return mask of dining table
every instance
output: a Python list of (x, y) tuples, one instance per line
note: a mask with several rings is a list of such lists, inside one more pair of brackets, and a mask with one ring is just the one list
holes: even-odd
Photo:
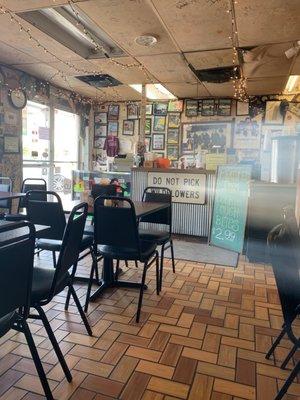
[[(94, 301), (102, 294), (105, 289), (109, 288), (118, 287), (135, 288), (139, 289), (141, 287), (141, 283), (134, 282), (121, 280), (115, 278), (113, 262), (112, 258), (103, 257), (103, 266), (101, 279), (99, 282), (95, 280), (94, 281), (98, 286), (94, 293), (90, 296), (90, 301)], [(162, 210), (170, 207), (170, 203), (147, 202), (137, 201), (133, 201), (135, 209), (137, 221), (141, 218), (145, 216)], [(75, 200), (63, 203), (65, 213), (66, 212), (70, 212), (74, 206), (81, 202), (78, 200)], [(128, 202), (120, 202), (118, 207), (129, 207)], [(88, 279), (76, 276), (75, 280), (81, 280), (85, 281)], [(93, 214), (93, 210), (92, 205), (89, 209), (89, 213)], [(143, 289), (147, 289), (146, 284)]]
[[(13, 242), (17, 239), (21, 240), (27, 237), (28, 235), (28, 230), (27, 226), (18, 228), (4, 232), (1, 232), (1, 227), (6, 227), (12, 225), (16, 225), (20, 223), (21, 222), (17, 222), (1, 220), (0, 221), (0, 242), (2, 246), (3, 244), (7, 245)], [(35, 225), (36, 234), (37, 233), (42, 233), (46, 232), (49, 228), (49, 226), (41, 225)]]

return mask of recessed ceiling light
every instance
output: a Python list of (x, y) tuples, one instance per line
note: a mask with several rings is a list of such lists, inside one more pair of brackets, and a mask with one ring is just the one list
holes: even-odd
[(135, 43), (141, 46), (148, 47), (150, 47), (156, 45), (158, 41), (157, 37), (156, 37), (152, 35), (142, 35), (135, 38)]

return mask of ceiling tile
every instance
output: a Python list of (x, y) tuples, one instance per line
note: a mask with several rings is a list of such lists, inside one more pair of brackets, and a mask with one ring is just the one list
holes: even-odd
[(281, 43), (289, 41), (295, 41), (300, 39), (300, 23), (299, 0), (270, 0), (266, 1), (258, 0), (244, 0), (238, 1), (235, 5), (235, 12), (236, 16), (239, 41), (241, 47), (261, 45), (271, 43)]
[[(68, 4), (68, 0), (14, 0), (1, 0), (1, 4), (6, 7), (13, 11), (18, 12), (26, 11), (30, 10), (34, 10), (42, 8), (58, 6), (66, 4)], [(74, 3), (82, 1), (88, 1), (86, 0), (73, 0)]]
[(164, 86), (173, 94), (179, 98), (193, 98), (206, 97), (210, 96), (210, 94), (207, 90), (201, 83), (197, 84), (179, 83), (163, 83)]
[(218, 83), (211, 83), (203, 82), (203, 84), (209, 92), (210, 93), (212, 97), (233, 97), (234, 93), (234, 87), (232, 82)]
[(247, 88), (247, 93), (250, 95), (276, 94), (280, 94), (284, 89), (287, 81), (287, 77), (272, 77), (270, 78), (266, 78), (248, 79), (246, 84)]
[(297, 58), (296, 58), (292, 68), (291, 70), (291, 74), (296, 75), (300, 75), (300, 54), (298, 54)]
[(194, 75), (191, 71), (183, 57), (179, 54), (167, 54), (163, 55), (158, 55), (138, 57), (137, 58), (155, 77), (158, 81), (163, 82), (177, 82), (196, 83), (196, 79)]
[[(82, 10), (120, 46), (131, 55), (141, 55), (167, 53), (176, 51), (175, 46), (156, 15), (149, 4), (145, 1), (119, 0), (92, 0), (78, 4), (78, 8)], [(158, 43), (154, 46), (150, 47), (145, 47), (137, 45), (134, 40), (138, 36), (147, 34), (155, 35), (158, 39)]]
[(151, 0), (162, 19), (173, 36), (182, 51), (184, 52), (225, 48), (228, 48), (231, 43), (229, 38), (231, 30), (231, 19), (226, 11), (228, 8), (228, 0), (220, 0), (216, 1), (204, 0), (191, 1), (173, 0)]
[(227, 66), (231, 66), (233, 63), (233, 53), (232, 49), (223, 49), (221, 50), (213, 50), (209, 51), (195, 52), (185, 53), (185, 56), (188, 62), (196, 69), (206, 69), (222, 67)]

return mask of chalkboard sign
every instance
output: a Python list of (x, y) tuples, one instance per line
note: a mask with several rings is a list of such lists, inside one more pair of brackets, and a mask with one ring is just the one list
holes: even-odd
[(242, 253), (247, 213), (248, 195), (248, 184), (251, 177), (251, 165), (224, 165), (218, 167), (215, 189), (214, 203), (210, 235), (210, 244), (240, 253)]

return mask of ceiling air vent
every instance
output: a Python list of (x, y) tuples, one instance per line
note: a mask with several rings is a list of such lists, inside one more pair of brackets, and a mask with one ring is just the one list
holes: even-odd
[(103, 88), (117, 86), (122, 85), (122, 83), (108, 74), (99, 74), (97, 75), (93, 75), (77, 76), (76, 78), (92, 86), (99, 88)]
[(190, 68), (200, 81), (214, 83), (222, 83), (227, 82), (231, 80), (232, 76), (236, 75), (239, 79), (240, 75), (240, 72), (239, 67), (235, 72), (234, 70), (234, 66), (225, 67), (213, 68), (209, 69), (195, 70), (191, 64), (188, 64)]

